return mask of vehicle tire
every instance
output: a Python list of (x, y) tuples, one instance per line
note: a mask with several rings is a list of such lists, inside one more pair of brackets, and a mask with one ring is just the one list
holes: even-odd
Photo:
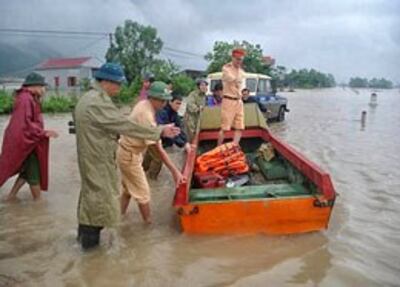
[(279, 110), (279, 111), (277, 119), (278, 122), (281, 122), (285, 120), (285, 107), (283, 106), (281, 106)]

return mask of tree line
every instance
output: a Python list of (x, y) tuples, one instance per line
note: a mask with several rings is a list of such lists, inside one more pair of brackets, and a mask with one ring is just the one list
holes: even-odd
[(393, 83), (389, 80), (382, 78), (381, 79), (373, 78), (369, 80), (366, 78), (357, 77), (353, 77), (352, 79), (351, 77), (348, 85), (353, 88), (374, 88), (385, 89), (389, 89), (393, 88)]
[[(156, 78), (163, 81), (171, 80), (174, 86), (174, 90), (186, 96), (195, 85), (193, 79), (183, 74), (179, 73), (179, 66), (169, 60), (162, 60), (159, 56), (164, 44), (161, 38), (159, 37), (155, 28), (150, 26), (145, 26), (130, 20), (126, 20), (123, 26), (118, 26), (115, 31), (113, 40), (106, 54), (106, 60), (111, 61), (118, 62), (122, 64), (126, 73), (128, 85), (123, 88), (121, 94), (123, 101), (129, 102), (132, 96), (137, 94), (140, 89), (142, 75), (146, 72), (150, 72), (154, 74)], [(263, 51), (260, 44), (253, 44), (247, 41), (234, 41), (230, 42), (216, 41), (211, 51), (206, 54), (205, 59), (209, 62), (206, 73), (209, 73), (221, 71), (223, 65), (230, 61), (230, 54), (232, 49), (236, 47), (241, 47), (246, 50), (246, 54), (243, 65), (246, 72), (257, 73), (268, 75), (272, 77), (272, 86), (276, 88), (287, 87), (302, 88), (331, 87), (335, 85), (335, 78), (330, 74), (325, 74), (314, 69), (291, 70), (289, 73), (286, 68), (282, 66), (275, 66), (273, 62), (266, 62)]]

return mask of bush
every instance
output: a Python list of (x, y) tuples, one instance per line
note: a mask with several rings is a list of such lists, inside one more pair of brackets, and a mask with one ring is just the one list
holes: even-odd
[(11, 112), (13, 108), (13, 96), (9, 93), (4, 91), (0, 91), (0, 114), (7, 114)]
[(77, 102), (77, 97), (57, 96), (46, 96), (42, 102), (42, 112), (47, 113), (62, 113), (71, 112), (74, 108)]
[(118, 96), (112, 98), (113, 102), (120, 106), (121, 105), (129, 105), (133, 104), (139, 93), (142, 85), (141, 80), (138, 76), (130, 85), (123, 85)]
[(187, 96), (191, 91), (195, 89), (196, 85), (194, 80), (186, 75), (182, 74), (177, 74), (172, 78), (173, 90), (177, 93), (183, 96)]
[[(74, 94), (63, 96), (49, 93), (48, 92), (41, 103), (42, 112), (47, 113), (60, 113), (71, 112), (74, 108), (78, 100), (78, 96)], [(0, 114), (8, 114), (12, 112), (14, 101), (14, 96), (10, 93), (4, 91), (0, 91)]]

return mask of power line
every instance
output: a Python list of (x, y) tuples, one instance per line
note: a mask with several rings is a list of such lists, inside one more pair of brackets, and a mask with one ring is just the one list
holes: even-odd
[[(97, 36), (91, 35), (66, 35), (46, 34), (27, 34), (17, 33), (1, 32), (0, 30), (0, 34), (4, 37), (27, 37), (40, 38), (38, 37), (47, 38), (54, 38), (71, 39), (75, 40), (93, 39), (98, 39), (98, 34)], [(105, 37), (104, 34), (103, 37)]]
[[(110, 47), (112, 43), (113, 33), (102, 32), (94, 31), (81, 31), (59, 30), (40, 30), (28, 29), (0, 28), (0, 33), (7, 36), (22, 37), (52, 37), (56, 38), (83, 39), (88, 39), (88, 37), (92, 38), (96, 36), (103, 36), (100, 38), (96, 38), (85, 46), (74, 53), (85, 50), (95, 45), (106, 37), (109, 37)], [(200, 59), (204, 60), (204, 55), (183, 50), (172, 47), (165, 45), (162, 52), (166, 58), (171, 57), (185, 59), (202, 58)], [(35, 67), (40, 63), (35, 65), (16, 72), (26, 71)]]
[(78, 49), (75, 51), (70, 54), (76, 54), (76, 53), (84, 51), (90, 48), (91, 47), (95, 46), (97, 44), (101, 41), (106, 39), (107, 35), (104, 36), (100, 38), (98, 38), (93, 41), (92, 41), (83, 47)]
[[(59, 37), (74, 36), (70, 38), (82, 36), (109, 36), (111, 44), (113, 33), (104, 32), (84, 31), (57, 30), (44, 30), (22, 29), (14, 29), (0, 28), (0, 32), (8, 34), (10, 36), (22, 36), (33, 37), (37, 36), (46, 37)], [(176, 54), (180, 54), (204, 59), (204, 55), (183, 50), (171, 47), (166, 45), (163, 49), (172, 52)]]
[(162, 52), (161, 50), (161, 53), (167, 56), (170, 56), (176, 58), (189, 59), (193, 59), (193, 57), (185, 55), (179, 54), (177, 54), (173, 52), (163, 50)]
[(190, 56), (204, 58), (204, 55), (199, 54), (186, 51), (174, 48), (168, 46), (164, 46), (164, 49), (167, 50), (171, 51), (171, 52), (183, 54)]
[[(14, 70), (1, 73), (4, 75), (7, 74), (14, 74), (16, 75), (21, 74), (26, 71), (33, 70), (34, 70), (44, 61), (42, 60), (39, 62), (38, 62), (35, 64), (22, 69)], [(79, 52), (84, 51), (93, 46), (97, 44), (102, 40), (104, 40), (107, 36), (108, 35), (103, 35), (103, 37), (95, 39), (95, 41), (92, 41), (86, 45), (84, 47), (80, 48), (72, 53), (70, 54), (75, 54)], [(93, 57), (97, 59), (101, 62), (105, 62), (102, 60), (101, 60), (96, 56)]]
[(37, 33), (56, 34), (60, 34), (79, 35), (98, 35), (96, 36), (103, 35), (108, 35), (111, 33), (105, 32), (101, 32), (83, 31), (79, 31), (59, 30), (39, 30), (19, 29), (12, 29), (0, 28), (0, 32), (5, 32), (24, 33)]

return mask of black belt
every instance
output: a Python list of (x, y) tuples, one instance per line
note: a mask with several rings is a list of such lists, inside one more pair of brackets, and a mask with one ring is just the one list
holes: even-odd
[(230, 100), (239, 100), (241, 99), (237, 98), (226, 96), (225, 95), (222, 97)]

